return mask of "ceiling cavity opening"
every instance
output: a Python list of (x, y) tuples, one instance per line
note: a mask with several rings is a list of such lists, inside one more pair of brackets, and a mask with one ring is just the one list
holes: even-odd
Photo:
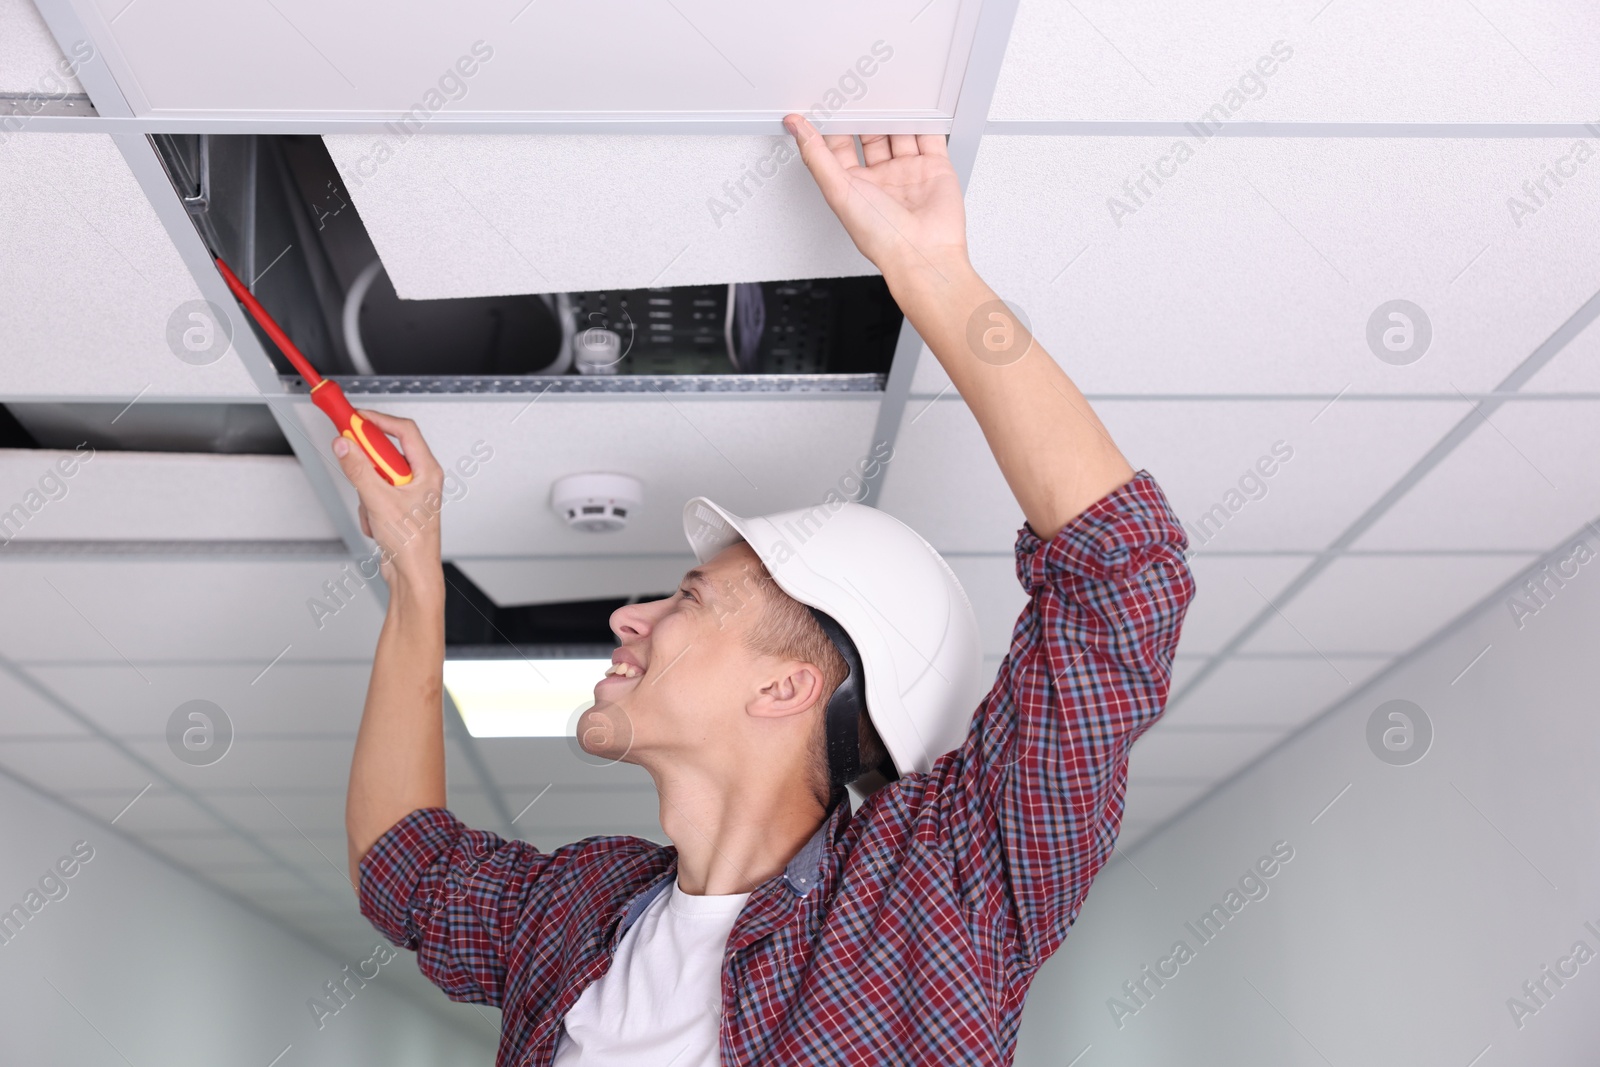
[[(161, 134), (152, 137), (174, 186), (208, 247), (231, 267), (313, 364), (349, 392), (700, 391), (882, 391), (903, 318), (879, 276), (429, 300), (400, 300), (320, 136)], [(304, 390), (304, 382), (273, 344), (251, 323), (289, 389)]]
[(273, 455), (290, 455), (293, 450), (265, 404), (255, 403), (174, 402), (110, 402), (13, 402), (0, 406), (0, 448), (47, 449), (74, 449), (85, 443), (96, 450)]
[(553, 648), (566, 648), (572, 655), (609, 657), (617, 643), (608, 623), (613, 612), (628, 603), (664, 598), (672, 594), (666, 590), (631, 597), (508, 606), (499, 606), (459, 568), (448, 561), (443, 564), (446, 581), (445, 638), (449, 656), (464, 658), (488, 658), (529, 656), (537, 649), (539, 655), (550, 655)]

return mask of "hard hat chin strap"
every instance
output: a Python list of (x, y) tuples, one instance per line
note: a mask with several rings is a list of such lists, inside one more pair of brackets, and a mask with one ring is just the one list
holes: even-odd
[(848, 666), (848, 673), (832, 694), (825, 710), (826, 745), (829, 763), (830, 793), (828, 808), (830, 812), (846, 796), (846, 786), (867, 771), (875, 770), (887, 781), (894, 781), (898, 775), (888, 754), (875, 768), (862, 768), (859, 735), (861, 715), (866, 706), (864, 669), (854, 642), (833, 618), (820, 610), (808, 606), (809, 611), (838, 650)]

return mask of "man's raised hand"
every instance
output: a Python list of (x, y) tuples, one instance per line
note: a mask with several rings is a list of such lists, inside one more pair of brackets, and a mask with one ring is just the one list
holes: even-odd
[(396, 570), (430, 575), (440, 567), (441, 549), (439, 513), (442, 506), (443, 473), (414, 421), (360, 408), (358, 414), (380, 430), (396, 438), (414, 476), (410, 482), (401, 486), (392, 485), (379, 475), (363, 451), (342, 437), (335, 439), (333, 449), (343, 471), (361, 498), (359, 512), (362, 533), (378, 542), (380, 549), (380, 570), (386, 581), (393, 582)]
[(951, 164), (943, 135), (882, 134), (861, 136), (865, 166), (858, 159), (851, 135), (821, 135), (803, 115), (789, 114), (783, 121), (797, 142), (802, 157), (824, 197), (858, 248), (886, 276), (903, 271), (931, 271), (942, 276), (947, 269), (965, 267), (968, 255), (961, 185)]

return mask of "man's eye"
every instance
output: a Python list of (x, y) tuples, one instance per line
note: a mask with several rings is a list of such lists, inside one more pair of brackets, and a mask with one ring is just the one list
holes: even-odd
[(680, 589), (680, 595), (687, 599), (696, 599), (692, 593), (686, 589)]

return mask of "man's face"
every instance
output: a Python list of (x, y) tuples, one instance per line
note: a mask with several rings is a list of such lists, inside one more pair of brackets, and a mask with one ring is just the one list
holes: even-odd
[(643, 764), (655, 757), (706, 764), (737, 756), (737, 739), (729, 728), (752, 701), (759, 700), (774, 662), (747, 649), (743, 635), (765, 606), (760, 563), (750, 546), (740, 541), (686, 574), (677, 591), (665, 599), (622, 606), (612, 614), (609, 625), (621, 643), (613, 658), (634, 668), (625, 674), (607, 674), (594, 687), (595, 704), (577, 723), (577, 739), (586, 753), (602, 758)]

